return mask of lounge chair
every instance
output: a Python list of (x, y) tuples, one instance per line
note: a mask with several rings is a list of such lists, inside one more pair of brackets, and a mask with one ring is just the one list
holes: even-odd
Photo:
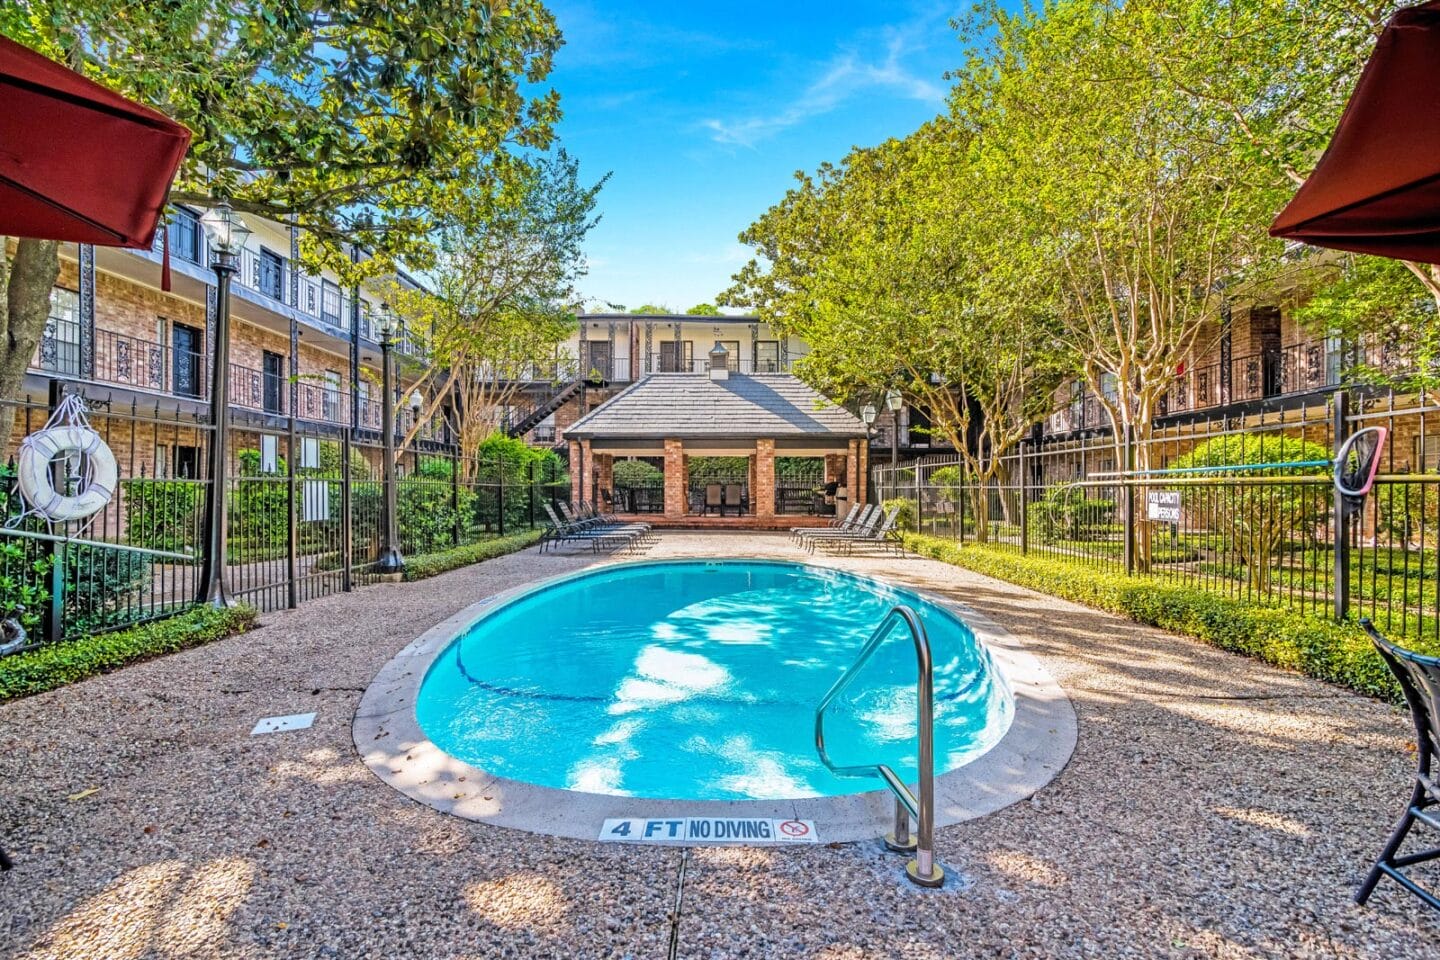
[(802, 544), (812, 553), (819, 543), (872, 536), (885, 522), (885, 515), (883, 510), (877, 507), (872, 509), (856, 527), (847, 529), (825, 529), (815, 530), (802, 537)]
[(820, 529), (838, 529), (851, 527), (858, 518), (863, 509), (868, 509), (859, 504), (854, 504), (847, 515), (843, 518), (835, 517), (823, 527), (809, 526), (799, 526), (790, 528), (791, 539), (798, 539), (799, 534)]
[[(875, 505), (856, 506), (842, 523), (822, 528), (795, 528), (792, 533), (797, 542), (803, 545), (810, 538), (838, 533), (851, 533), (870, 528), (871, 521), (880, 513), (880, 508)], [(854, 513), (858, 508), (859, 514)]]
[(1421, 886), (1401, 871), (1405, 868), (1440, 858), (1440, 846), (1403, 855), (1396, 854), (1416, 823), (1440, 832), (1440, 785), (1437, 781), (1436, 760), (1440, 758), (1440, 658), (1418, 654), (1393, 644), (1378, 632), (1369, 619), (1362, 618), (1359, 622), (1398, 681), (1410, 711), (1416, 732), (1416, 771), (1411, 795), (1406, 807), (1383, 850), (1354, 897), (1356, 904), (1364, 905), (1382, 877), (1390, 877), (1433, 909), (1440, 910), (1440, 897)]
[[(544, 508), (552, 524), (541, 536), (541, 552), (564, 543), (589, 543), (593, 553), (608, 547), (627, 547), (649, 540), (650, 530), (647, 524), (621, 524), (605, 522), (595, 517), (584, 517), (573, 520), (561, 519), (551, 504), (545, 502)], [(568, 509), (562, 506), (562, 511), (569, 513)]]
[(905, 556), (903, 541), (898, 534), (898, 520), (899, 506), (890, 510), (882, 522), (867, 535), (859, 535), (844, 537), (820, 538), (815, 544), (825, 549), (837, 549), (850, 556), (857, 547), (877, 547), (900, 556)]

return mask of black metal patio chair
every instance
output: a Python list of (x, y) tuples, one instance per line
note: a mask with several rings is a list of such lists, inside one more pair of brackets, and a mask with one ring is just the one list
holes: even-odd
[(1360, 619), (1360, 625), (1370, 636), (1381, 656), (1399, 681), (1416, 729), (1417, 767), (1412, 793), (1406, 808), (1379, 857), (1355, 895), (1356, 904), (1365, 904), (1381, 878), (1387, 875), (1436, 910), (1440, 910), (1440, 898), (1422, 887), (1402, 872), (1405, 868), (1440, 858), (1440, 846), (1400, 856), (1399, 851), (1411, 830), (1418, 823), (1440, 833), (1440, 788), (1435, 781), (1435, 760), (1440, 754), (1440, 658), (1418, 654), (1395, 645), (1380, 634), (1368, 619)]

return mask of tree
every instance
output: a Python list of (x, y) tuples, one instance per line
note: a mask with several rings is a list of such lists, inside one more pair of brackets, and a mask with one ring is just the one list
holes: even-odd
[[(1180, 4), (1159, 0), (1131, 5), (1103, 0), (1061, 0), (1012, 15), (993, 4), (971, 30), (976, 45), (951, 97), (952, 113), (978, 144), (987, 189), (1001, 200), (990, 209), (1011, 211), (1003, 222), (1004, 262), (1043, 279), (1061, 319), (1060, 337), (1078, 360), (1080, 372), (1112, 422), (1118, 462), (1128, 436), (1137, 470), (1147, 469), (1153, 421), (1182, 361), (1207, 348), (1226, 300), (1264, 283), (1282, 245), (1268, 239), (1264, 227), (1284, 190), (1220, 104), (1191, 94), (1172, 80), (1178, 59), (1187, 58), (1184, 70), (1203, 73), (1218, 66), (1198, 63), (1180, 40)], [(1148, 524), (1137, 522), (1139, 568), (1148, 566)]]
[(718, 316), (722, 315), (720, 310), (713, 303), (701, 303), (691, 307), (685, 311), (687, 315), (704, 316)]
[(503, 161), (497, 177), (457, 181), (435, 212), (441, 223), (431, 238), (437, 252), (429, 290), (391, 287), (385, 295), (405, 325), (421, 366), (408, 388), (426, 398), (400, 449), (411, 444), (424, 424), (448, 416), (463, 452), (472, 453), (500, 426), (500, 417), (535, 367), (544, 369), (573, 329), (574, 282), (584, 273), (583, 239), (596, 222), (592, 211), (605, 178), (590, 187), (580, 184), (578, 163), (562, 151), (553, 157)]
[[(258, 6), (215, 0), (136, 5), (126, 0), (30, 0), (0, 6), (0, 31), (117, 91), (154, 106), (192, 129), (193, 143), (171, 192), (173, 202), (206, 205), (225, 197), (237, 209), (303, 228), (302, 257), (309, 266), (335, 268), (348, 283), (384, 272), (399, 256), (423, 267), (433, 203), (458, 175), (491, 177), (490, 161), (514, 149), (548, 148), (559, 110), (554, 90), (529, 95), (523, 87), (543, 82), (562, 39), (551, 15), (538, 0), (517, 0), (502, 7), (459, 0), (311, 0)], [(12, 263), (0, 267), (0, 398), (14, 397), (45, 326), (51, 289), (58, 274), (58, 243), (21, 237)], [(352, 264), (350, 244), (363, 246), (373, 256)], [(13, 424), (0, 417), (0, 445), (7, 441)]]
[[(941, 117), (907, 138), (852, 152), (840, 166), (824, 166), (813, 176), (797, 175), (797, 186), (740, 236), (758, 253), (739, 273), (721, 301), (752, 308), (781, 331), (801, 337), (812, 351), (797, 363), (797, 374), (829, 395), (856, 405), (868, 399), (880, 406), (886, 390), (895, 389), (928, 412), (933, 429), (954, 446), (975, 482), (970, 488), (978, 517), (988, 496), (983, 486), (1003, 477), (1005, 457), (1047, 409), (1062, 366), (1053, 349), (1056, 333), (1043, 299), (1021, 295), (1024, 278), (995, 261), (990, 208), (982, 202), (985, 172), (973, 165), (974, 144), (960, 127)], [(980, 524), (976, 535), (985, 540), (989, 528)]]
[(629, 312), (635, 315), (669, 315), (673, 313), (671, 307), (649, 304), (645, 304)]

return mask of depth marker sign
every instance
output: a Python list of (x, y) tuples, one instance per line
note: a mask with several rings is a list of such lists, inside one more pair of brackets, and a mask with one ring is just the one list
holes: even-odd
[(817, 832), (813, 821), (793, 819), (703, 817), (672, 817), (668, 818), (613, 818), (605, 820), (598, 837), (600, 841), (663, 844), (751, 843), (818, 843)]

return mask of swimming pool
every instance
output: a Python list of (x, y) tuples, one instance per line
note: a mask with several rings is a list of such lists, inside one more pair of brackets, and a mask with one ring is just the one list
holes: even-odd
[[(615, 796), (681, 800), (776, 800), (837, 796), (878, 789), (877, 781), (835, 778), (818, 760), (813, 743), (814, 708), (887, 611), (899, 602), (916, 608), (929, 633), (935, 664), (935, 765), (937, 775), (963, 766), (988, 751), (1007, 732), (1014, 715), (1014, 698), (986, 648), (964, 622), (929, 599), (864, 577), (790, 562), (721, 560), (621, 564), (552, 581), (488, 609), (435, 656), (418, 688), (413, 714), (425, 736), (447, 755), (500, 777), (551, 788)], [(859, 680), (827, 716), (827, 747), (838, 764), (887, 762), (909, 781), (916, 775), (914, 648), (902, 630), (874, 656)]]

